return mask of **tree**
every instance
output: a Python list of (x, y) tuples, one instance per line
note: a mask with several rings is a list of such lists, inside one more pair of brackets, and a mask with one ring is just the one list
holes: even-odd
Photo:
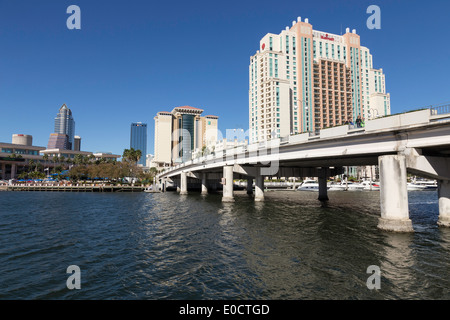
[(46, 167), (47, 165), (47, 163), (49, 158), (48, 154), (44, 154), (43, 157), (44, 163)]
[(138, 162), (142, 155), (142, 151), (140, 150), (136, 150), (133, 148), (129, 148), (131, 149), (125, 149), (123, 153), (122, 158), (125, 159), (125, 160), (136, 164)]
[(64, 156), (62, 154), (59, 158), (59, 162), (63, 164), (64, 164), (66, 160)]
[(83, 156), (80, 154), (76, 154), (73, 161), (75, 165), (79, 165), (83, 163)]
[(32, 171), (33, 167), (34, 165), (35, 167), (35, 161), (31, 159), (28, 161), (29, 172), (30, 171)]

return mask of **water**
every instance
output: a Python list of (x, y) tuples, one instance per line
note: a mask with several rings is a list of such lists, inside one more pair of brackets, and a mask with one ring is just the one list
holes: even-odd
[[(265, 299), (282, 300), (305, 299), (450, 299), (450, 229), (437, 227), (438, 201), (436, 192), (409, 192), (411, 216), (415, 230), (414, 234), (398, 234), (383, 232), (376, 228), (380, 214), (379, 192), (329, 192), (330, 200), (326, 207), (316, 201), (317, 193), (286, 191), (267, 191), (265, 203), (254, 203), (243, 191), (237, 194), (235, 203), (221, 203), (221, 194), (211, 194), (205, 197), (195, 193), (185, 196), (170, 192), (162, 194), (132, 193), (84, 193), (0, 192), (0, 299), (245, 299), (254, 300)], [(69, 290), (66, 286), (68, 265), (78, 265), (81, 270), (81, 290)], [(366, 285), (367, 268), (373, 264), (381, 269), (381, 290), (369, 290)]]

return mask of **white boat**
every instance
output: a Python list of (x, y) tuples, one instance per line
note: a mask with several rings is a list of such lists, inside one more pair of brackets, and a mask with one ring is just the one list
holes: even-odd
[(155, 189), (154, 191), (153, 189), (153, 185), (149, 186), (144, 189), (144, 192), (151, 193), (159, 192), (159, 190)]
[(347, 189), (348, 188), (344, 184), (336, 182), (330, 182), (328, 185), (328, 190), (331, 191), (346, 191)]
[(319, 184), (317, 181), (313, 180), (305, 180), (305, 181), (301, 183), (297, 190), (302, 191), (318, 191), (319, 189)]
[(360, 191), (364, 190), (365, 187), (361, 184), (352, 182), (348, 182), (334, 183), (333, 182), (328, 185), (329, 187), (328, 191)]
[(410, 191), (432, 191), (437, 190), (438, 186), (437, 185), (437, 181), (427, 180), (416, 180), (418, 181), (413, 181), (409, 183), (407, 183), (407, 190)]
[(360, 184), (364, 186), (364, 190), (380, 191), (380, 184), (378, 182), (364, 181)]

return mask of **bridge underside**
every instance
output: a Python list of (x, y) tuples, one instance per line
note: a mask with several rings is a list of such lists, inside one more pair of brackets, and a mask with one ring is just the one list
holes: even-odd
[[(242, 151), (228, 150), (224, 153), (191, 161), (159, 175), (161, 181), (173, 180), (180, 189), (180, 194), (186, 194), (188, 184), (197, 184), (205, 195), (208, 189), (223, 188), (223, 201), (233, 201), (233, 179), (247, 179), (248, 193), (254, 193), (255, 201), (264, 201), (264, 177), (275, 178), (295, 178), (318, 177), (319, 200), (327, 201), (327, 178), (342, 174), (346, 166), (378, 166), (381, 186), (380, 199), (381, 216), (378, 228), (383, 230), (409, 232), (413, 231), (408, 208), (407, 173), (438, 180), (439, 214), (438, 225), (450, 227), (450, 122), (431, 123), (426, 110), (417, 113), (391, 117), (374, 121), (371, 125), (367, 125), (364, 134), (354, 134), (349, 132), (337, 137), (325, 136), (309, 138), (307, 134), (295, 136), (287, 143), (275, 148), (267, 146), (250, 150), (250, 146)], [(383, 121), (387, 123), (399, 123), (398, 127), (393, 128), (381, 125)], [(345, 126), (329, 130), (347, 131)], [(409, 120), (414, 119), (416, 124)]]

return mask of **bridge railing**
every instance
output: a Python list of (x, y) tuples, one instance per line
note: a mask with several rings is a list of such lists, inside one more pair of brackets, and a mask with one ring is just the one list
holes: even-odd
[(446, 105), (434, 106), (430, 106), (430, 109), (431, 115), (437, 115), (450, 114), (450, 104), (444, 104)]

